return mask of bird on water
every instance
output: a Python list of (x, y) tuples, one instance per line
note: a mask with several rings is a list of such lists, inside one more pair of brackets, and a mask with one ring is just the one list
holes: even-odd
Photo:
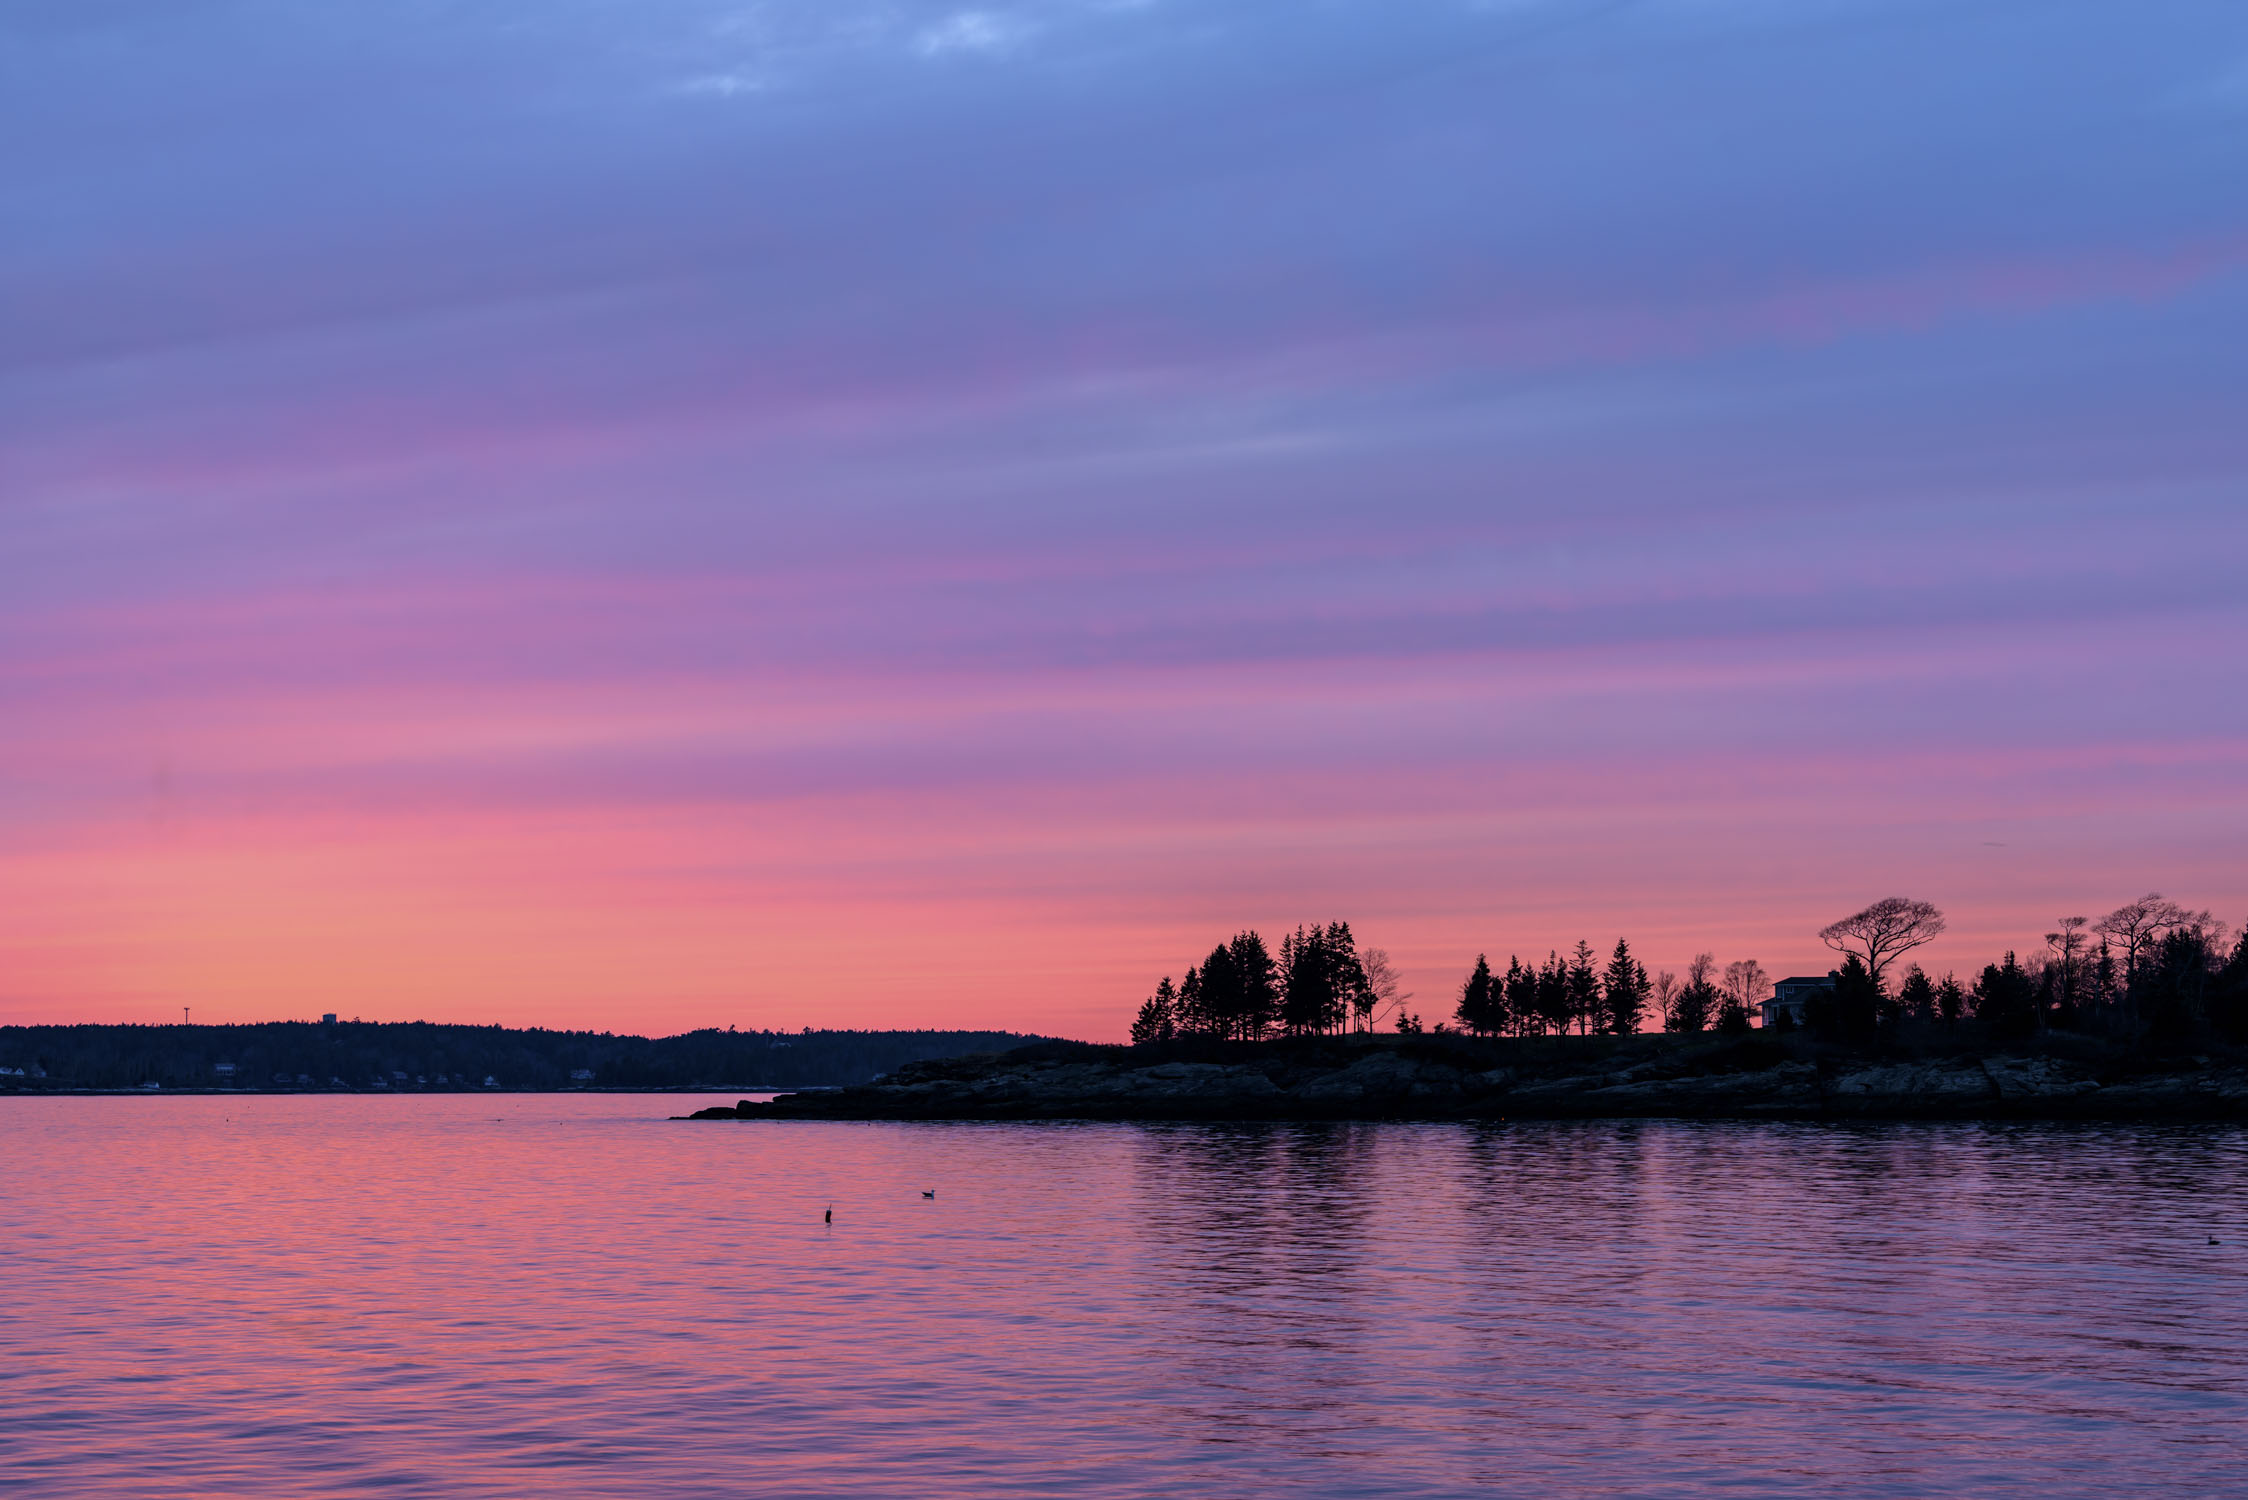
[(934, 1199), (936, 1195), (935, 1190), (922, 1190), (922, 1196), (926, 1199)]
[(823, 1218), (824, 1223), (832, 1224), (833, 1212), (832, 1205), (829, 1205), (825, 1211)]

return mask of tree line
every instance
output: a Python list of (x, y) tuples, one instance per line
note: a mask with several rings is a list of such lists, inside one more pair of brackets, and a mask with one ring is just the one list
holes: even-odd
[[(1862, 1042), (1894, 1027), (1978, 1022), (2003, 1038), (2056, 1029), (2166, 1042), (2208, 1038), (2248, 1044), (2248, 930), (2234, 937), (2213, 917), (2150, 893), (2099, 918), (2064, 917), (2027, 958), (2012, 950), (1968, 981), (1899, 961), (1947, 930), (1943, 913), (1929, 902), (1889, 897), (1822, 928), (1817, 936), (1842, 959), (1803, 1000), (1802, 1024), (1825, 1037)], [(1682, 975), (1648, 971), (1621, 937), (1604, 958), (1586, 940), (1536, 961), (1510, 955), (1502, 972), (1483, 953), (1459, 986), (1452, 1012), (1433, 1029), (1477, 1036), (1631, 1035), (1651, 1028), (1681, 1033), (1749, 1031), (1775, 981), (1754, 958), (1719, 965), (1711, 952), (1696, 954)], [(1406, 1035), (1424, 1030), (1381, 949), (1359, 950), (1347, 922), (1296, 928), (1273, 957), (1260, 935), (1248, 930), (1217, 946), (1176, 985), (1166, 976), (1140, 1008), (1130, 1035), (1138, 1046), (1197, 1036), (1240, 1040), (1374, 1030), (1385, 1019)], [(1773, 1011), (1782, 1027), (1795, 1023), (1792, 1006)]]
[(581, 1031), (341, 1020), (229, 1025), (0, 1026), (0, 1088), (17, 1090), (241, 1087), (263, 1090), (381, 1092), (483, 1089), (534, 1090), (708, 1086), (789, 1088), (860, 1083), (912, 1061), (1008, 1049), (1044, 1038), (999, 1031), (702, 1030), (659, 1038)]
[(1379, 949), (1360, 950), (1347, 922), (1300, 927), (1283, 938), (1277, 958), (1256, 931), (1244, 931), (1219, 944), (1175, 986), (1167, 975), (1140, 1008), (1130, 1031), (1135, 1046), (1195, 1037), (1252, 1041), (1272, 1035), (1325, 1035), (1345, 1030), (1370, 1031), (1386, 1016), (1407, 1030), (1418, 1023), (1401, 1012), (1404, 995), (1385, 952)]

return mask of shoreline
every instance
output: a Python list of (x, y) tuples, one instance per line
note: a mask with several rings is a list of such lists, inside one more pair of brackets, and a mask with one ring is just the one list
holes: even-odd
[(1004, 1053), (911, 1064), (874, 1083), (715, 1107), (674, 1120), (888, 1120), (1289, 1121), (1563, 1119), (2248, 1121), (2248, 1062), (2232, 1057), (2146, 1055), (2083, 1038), (2057, 1037), (2017, 1045), (1857, 1051), (1753, 1032), (1740, 1038), (1706, 1035), (1478, 1040), (1446, 1036), (1328, 1038), (1156, 1048), (1045, 1044)]

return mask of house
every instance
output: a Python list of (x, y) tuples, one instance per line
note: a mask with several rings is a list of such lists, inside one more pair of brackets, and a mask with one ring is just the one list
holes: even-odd
[(1804, 1008), (1813, 994), (1832, 991), (1834, 984), (1833, 976), (1793, 976), (1777, 982), (1771, 997), (1760, 1003), (1761, 1026), (1768, 1029), (1784, 1024), (1800, 1028), (1805, 1022)]

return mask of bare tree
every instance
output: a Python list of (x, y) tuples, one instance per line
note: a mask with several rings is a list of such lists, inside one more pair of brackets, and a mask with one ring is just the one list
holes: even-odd
[(1659, 1016), (1665, 1030), (1671, 1029), (1670, 1023), (1673, 1017), (1675, 1002), (1680, 986), (1676, 975), (1668, 971), (1661, 971), (1654, 978), (1652, 991)]
[(1410, 992), (1402, 992), (1400, 979), (1385, 950), (1370, 947), (1359, 956), (1366, 978), (1366, 986), (1354, 1003), (1359, 1030), (1371, 1031), (1382, 1017), (1400, 1010), (1404, 1001), (1411, 998)]
[(1758, 960), (1748, 959), (1728, 964), (1724, 971), (1723, 982), (1725, 994), (1744, 1012), (1753, 1013), (1770, 991), (1769, 979)]
[(2126, 984), (2135, 979), (2141, 958), (2170, 931), (2185, 927), (2209, 927), (2214, 923), (2210, 912), (2193, 913), (2154, 892), (2119, 907), (2093, 925), (2092, 930), (2111, 940), (2124, 951)]
[(1837, 952), (1861, 956), (1873, 980), (1879, 985), (1887, 965), (1902, 953), (1931, 941), (1947, 928), (1943, 914), (1931, 903), (1892, 896), (1876, 902), (1863, 910), (1829, 925), (1818, 934), (1822, 942)]
[(2084, 987), (2082, 981), (2090, 942), (2085, 932), (2089, 920), (2081, 915), (2059, 918), (2056, 931), (2045, 934), (2045, 942), (2054, 953), (2049, 968), (2056, 981), (2053, 986), (2063, 1007), (2073, 1010)]

